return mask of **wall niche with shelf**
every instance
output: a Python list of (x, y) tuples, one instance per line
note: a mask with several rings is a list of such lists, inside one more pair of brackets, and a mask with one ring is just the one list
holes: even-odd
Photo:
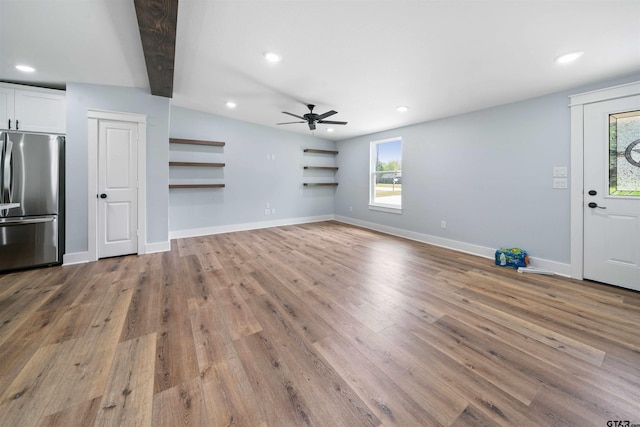
[[(223, 168), (227, 165), (222, 162), (183, 161), (177, 161), (173, 160), (169, 162), (169, 166), (176, 169), (183, 168), (187, 169), (212, 168)], [(188, 145), (198, 147), (203, 147), (207, 146), (214, 147), (225, 147), (225, 142), (205, 140), (200, 140), (177, 138), (170, 138), (169, 140), (170, 144)], [(224, 183), (205, 182), (203, 183), (176, 183), (169, 183), (169, 189), (184, 189), (188, 188), (197, 189), (203, 189), (226, 188)], [(197, 153), (203, 153), (205, 150), (198, 150)]]

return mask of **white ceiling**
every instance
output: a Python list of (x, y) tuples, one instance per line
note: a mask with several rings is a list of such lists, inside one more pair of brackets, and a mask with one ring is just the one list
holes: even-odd
[[(327, 125), (319, 125), (314, 135), (330, 139), (342, 139), (512, 102), (633, 73), (640, 72), (640, 0), (424, 0), (420, 1), (314, 0), (277, 1), (269, 0), (179, 0), (178, 23), (173, 104), (268, 126), (294, 120), (280, 111), (304, 115), (307, 103), (316, 104), (316, 114), (332, 109), (340, 112), (328, 120), (348, 121), (348, 126), (333, 126), (335, 133), (326, 133)], [(62, 84), (70, 82), (149, 88), (133, 0), (0, 0), (0, 80)], [(571, 65), (562, 65), (552, 62), (557, 55), (574, 50), (585, 50), (584, 56)], [(265, 62), (263, 52), (273, 50), (284, 57), (278, 65)], [(277, 127), (293, 132), (310, 133), (305, 123)], [(26, 63), (38, 69), (28, 76), (14, 69), (17, 63)], [(238, 108), (229, 111), (224, 102), (234, 100)], [(401, 104), (411, 108), (404, 114), (394, 109)]]

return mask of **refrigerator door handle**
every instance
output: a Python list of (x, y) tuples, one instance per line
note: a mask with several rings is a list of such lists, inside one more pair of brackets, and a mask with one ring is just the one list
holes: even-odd
[(13, 193), (13, 173), (12, 166), (13, 168), (12, 159), (12, 141), (7, 140), (5, 144), (5, 148), (3, 170), (3, 198), (2, 203), (12, 203)]
[(5, 204), (4, 179), (4, 160), (5, 142), (6, 136), (4, 133), (0, 135), (0, 204)]
[(37, 218), (21, 219), (8, 219), (0, 220), (0, 227), (7, 226), (21, 225), (41, 223), (52, 222), (55, 220), (55, 215), (50, 217)]

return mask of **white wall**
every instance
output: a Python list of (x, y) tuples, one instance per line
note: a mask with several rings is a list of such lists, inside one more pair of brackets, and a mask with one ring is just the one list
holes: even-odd
[[(335, 149), (335, 143), (321, 138), (293, 133), (178, 107), (171, 107), (170, 128), (170, 137), (177, 138), (223, 141), (226, 147), (206, 147), (171, 144), (169, 157), (174, 161), (190, 161), (219, 162), (227, 164), (223, 169), (172, 167), (170, 171), (170, 182), (196, 182), (198, 177), (202, 178), (199, 182), (207, 181), (226, 184), (225, 189), (171, 189), (169, 195), (169, 229), (172, 236), (194, 235), (228, 229), (239, 224), (261, 226), (332, 215), (334, 210), (334, 188), (303, 187), (303, 164), (334, 165), (335, 158), (317, 158), (303, 153), (303, 148)], [(264, 215), (267, 202), (276, 212), (272, 215)]]
[[(570, 177), (570, 113), (567, 100), (570, 94), (637, 80), (638, 75), (627, 78), (452, 117), (355, 138), (339, 142), (338, 177), (341, 184), (336, 193), (335, 214), (356, 222), (361, 221), (421, 234), (456, 241), (487, 248), (516, 247), (526, 248), (531, 256), (566, 264), (570, 263), (570, 189), (552, 189), (554, 166), (566, 166)], [(403, 138), (403, 211), (401, 215), (368, 210), (369, 142), (398, 136)], [(447, 221), (447, 229), (439, 228), (442, 220)]]
[(147, 243), (168, 242), (168, 155), (169, 99), (150, 95), (142, 89), (84, 84), (68, 83), (67, 88), (66, 186), (66, 254), (86, 252), (88, 248), (88, 188), (87, 184), (88, 168), (88, 143), (87, 113), (89, 109), (145, 114), (147, 118)]

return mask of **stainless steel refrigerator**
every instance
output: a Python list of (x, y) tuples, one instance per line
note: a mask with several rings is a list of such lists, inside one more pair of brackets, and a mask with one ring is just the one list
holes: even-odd
[(32, 133), (0, 131), (0, 272), (37, 266), (61, 264), (63, 251), (63, 209), (64, 136)]

